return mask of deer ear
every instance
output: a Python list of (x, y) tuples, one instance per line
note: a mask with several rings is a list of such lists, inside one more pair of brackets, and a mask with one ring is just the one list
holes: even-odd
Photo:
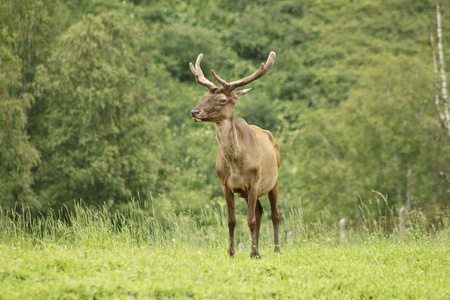
[(239, 98), (244, 95), (252, 89), (250, 88), (248, 89), (237, 91), (234, 92), (237, 97), (238, 98)]

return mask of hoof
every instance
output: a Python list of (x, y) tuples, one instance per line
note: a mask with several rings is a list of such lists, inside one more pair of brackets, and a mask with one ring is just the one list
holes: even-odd
[(282, 254), (280, 250), (279, 246), (275, 246), (274, 253), (277, 253)]
[(235, 256), (235, 252), (233, 248), (232, 250), (230, 247), (229, 252), (230, 257), (234, 258), (233, 257)]
[(252, 259), (260, 259), (261, 257), (258, 251), (252, 251), (250, 255)]

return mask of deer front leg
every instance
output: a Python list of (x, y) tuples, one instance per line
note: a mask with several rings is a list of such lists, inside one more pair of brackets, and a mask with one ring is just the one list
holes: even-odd
[(228, 216), (229, 238), (229, 251), (230, 257), (234, 257), (235, 253), (234, 246), (234, 234), (236, 222), (235, 212), (234, 195), (231, 191), (229, 191), (224, 185), (223, 187), (223, 191), (225, 199), (227, 204)]
[(247, 222), (250, 229), (251, 236), (252, 242), (252, 248), (251, 255), (250, 253), (251, 258), (259, 259), (260, 255), (258, 251), (258, 237), (259, 231), (257, 219), (256, 214), (256, 207), (258, 199), (257, 198), (257, 188), (256, 186), (252, 186), (248, 195), (248, 218)]
[(275, 248), (274, 252), (277, 253), (281, 253), (279, 246), (279, 225), (281, 217), (280, 214), (277, 204), (278, 192), (278, 181), (277, 181), (274, 187), (268, 194), (271, 207), (273, 225), (274, 229), (274, 236)]

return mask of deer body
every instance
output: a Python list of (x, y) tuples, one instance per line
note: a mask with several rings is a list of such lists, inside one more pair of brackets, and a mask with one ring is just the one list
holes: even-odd
[(238, 86), (244, 85), (263, 76), (273, 64), (276, 54), (272, 52), (269, 56), (266, 65), (262, 64), (260, 69), (252, 75), (240, 80), (231, 83), (227, 83), (212, 71), (213, 76), (224, 86), (220, 89), (204, 77), (200, 67), (202, 55), (198, 57), (195, 67), (190, 63), (191, 70), (195, 74), (198, 83), (207, 87), (211, 93), (204, 97), (203, 101), (190, 112), (195, 122), (215, 122), (217, 139), (219, 146), (219, 150), (216, 162), (216, 171), (221, 182), (228, 210), (229, 241), (230, 243), (229, 254), (234, 257), (234, 229), (236, 224), (234, 198), (235, 194), (245, 199), (248, 205), (248, 215), (247, 222), (250, 229), (252, 240), (251, 258), (260, 258), (258, 247), (259, 233), (263, 209), (258, 199), (268, 193), (271, 206), (272, 218), (274, 228), (275, 252), (279, 252), (279, 236), (278, 231), (280, 215), (277, 205), (278, 191), (278, 184), (277, 180), (280, 161), (279, 146), (270, 132), (253, 125), (248, 125), (244, 119), (234, 119), (235, 104), (239, 98), (247, 93), (250, 89), (238, 91), (232, 91)]
[[(252, 186), (257, 186), (257, 198), (261, 197), (267, 194), (274, 186), (277, 180), (279, 163), (280, 161), (278, 143), (275, 141), (270, 132), (253, 125), (248, 125), (244, 119), (238, 119), (226, 125), (222, 124), (216, 125), (216, 131), (218, 142), (220, 147), (216, 162), (216, 171), (221, 182), (225, 187), (235, 194), (243, 198), (247, 198), (249, 191)], [(234, 125), (235, 134), (229, 134), (234, 130), (226, 131)], [(261, 176), (261, 174), (269, 174), (272, 176)], [(241, 151), (242, 147), (245, 151)]]

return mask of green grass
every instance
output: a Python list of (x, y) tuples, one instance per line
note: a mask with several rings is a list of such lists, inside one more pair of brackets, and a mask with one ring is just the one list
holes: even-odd
[(237, 250), (235, 259), (227, 256), (227, 239), (226, 216), (224, 211), (205, 213), (198, 219), (188, 215), (173, 216), (164, 226), (149, 216), (139, 215), (135, 209), (121, 214), (111, 214), (102, 210), (95, 211), (78, 207), (65, 224), (53, 216), (33, 220), (28, 215), (2, 216), (0, 224), (0, 299), (162, 299), (166, 298), (221, 299), (312, 299), (316, 298), (333, 299), (450, 299), (450, 234), (446, 228), (432, 232), (423, 226), (409, 225), (409, 230), (404, 238), (388, 232), (360, 230), (350, 230), (345, 241), (340, 240), (335, 226), (313, 225), (299, 227), (298, 219), (292, 213), (284, 222), (284, 235), (289, 228), (297, 226), (297, 233), (292, 244), (282, 246), (283, 255), (273, 254), (271, 223), (264, 219), (260, 245), (261, 260), (250, 259), (248, 230), (243, 222), (239, 225), (237, 243), (243, 242), (244, 247)]

